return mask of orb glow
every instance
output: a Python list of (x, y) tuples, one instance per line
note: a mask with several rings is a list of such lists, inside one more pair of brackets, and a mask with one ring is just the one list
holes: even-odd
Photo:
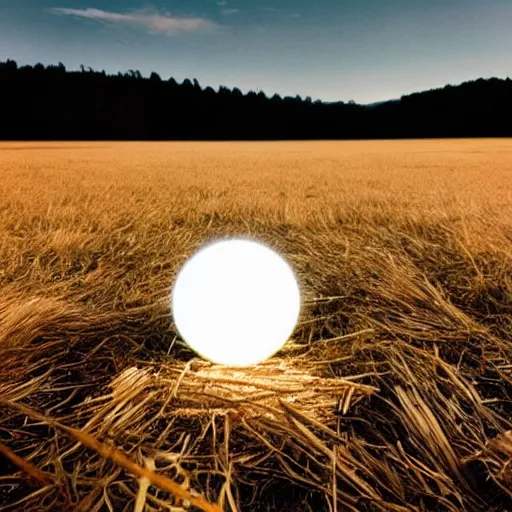
[(285, 260), (268, 247), (253, 241), (242, 239), (230, 239), (213, 243), (200, 250), (187, 261), (179, 273), (173, 288), (171, 299), (174, 321), (181, 336), (190, 347), (201, 356), (213, 362), (234, 366), (250, 366), (269, 358), (283, 346), (295, 328), (300, 312), (300, 291), (294, 273)]

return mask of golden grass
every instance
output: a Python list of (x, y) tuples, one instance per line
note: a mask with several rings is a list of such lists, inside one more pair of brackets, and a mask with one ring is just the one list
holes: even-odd
[[(510, 510), (512, 506), (512, 143), (509, 139), (438, 141), (208, 143), (0, 143), (0, 458), (0, 510), (170, 510), (326, 510), (335, 511)], [(262, 240), (285, 255), (299, 276), (304, 302), (300, 322), (289, 343), (276, 357), (251, 369), (227, 368), (196, 359), (179, 338), (169, 311), (169, 291), (182, 263), (206, 241), (231, 235), (247, 235)]]

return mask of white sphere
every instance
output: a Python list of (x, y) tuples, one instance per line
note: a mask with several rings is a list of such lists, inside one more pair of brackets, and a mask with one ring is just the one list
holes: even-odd
[(250, 240), (240, 239), (231, 239), (213, 243), (200, 250), (187, 261), (179, 273), (173, 288), (171, 299), (174, 320), (179, 333), (191, 348), (201, 356), (213, 362), (234, 366), (250, 366), (269, 358), (284, 345), (296, 326), (300, 311), (300, 291), (294, 273), (286, 262), (270, 248)]

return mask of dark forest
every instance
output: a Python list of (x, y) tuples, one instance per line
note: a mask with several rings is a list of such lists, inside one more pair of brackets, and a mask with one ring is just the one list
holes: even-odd
[(186, 79), (181, 84), (172, 78), (164, 80), (155, 72), (148, 78), (133, 70), (123, 74), (111, 75), (81, 66), (81, 71), (68, 71), (63, 64), (51, 65), (20, 66), (14, 61), (0, 62), (0, 91), (1, 111), (0, 139), (7, 140), (192, 140), (365, 139), (470, 137), (512, 137), (512, 80), (493, 78), (476, 80), (403, 96), (399, 99), (371, 106), (364, 106), (349, 102), (326, 103), (312, 98), (268, 96), (263, 91), (244, 94), (238, 89), (221, 86), (217, 92), (212, 87), (202, 87), (197, 80)]

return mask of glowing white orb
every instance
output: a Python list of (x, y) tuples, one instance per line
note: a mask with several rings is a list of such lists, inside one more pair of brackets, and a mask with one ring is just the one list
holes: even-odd
[(294, 329), (300, 313), (300, 291), (294, 273), (286, 262), (272, 250), (258, 243), (243, 239), (232, 239), (216, 242), (203, 248), (188, 260), (179, 273), (172, 292), (172, 310), (176, 327), (189, 346), (201, 356), (213, 362), (235, 366), (248, 366), (262, 361), (270, 357), (284, 345)]

